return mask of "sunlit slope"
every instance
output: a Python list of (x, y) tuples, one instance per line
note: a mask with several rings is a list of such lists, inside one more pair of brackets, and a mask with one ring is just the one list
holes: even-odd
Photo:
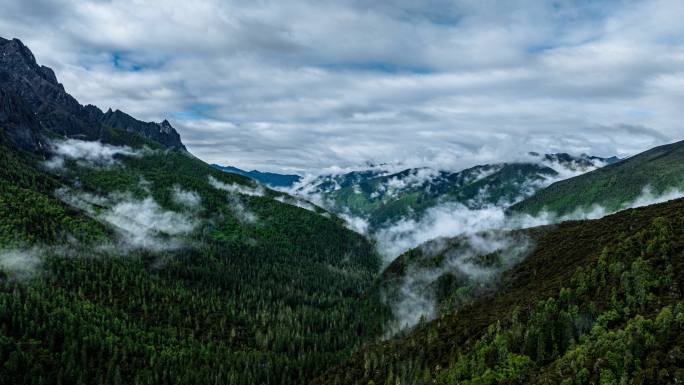
[(633, 201), (645, 191), (655, 195), (666, 193), (672, 189), (681, 189), (684, 185), (684, 141), (657, 147), (621, 161), (576, 177), (557, 182), (538, 192), (531, 197), (511, 207), (512, 211), (524, 212), (534, 214), (544, 210), (555, 212), (560, 215), (569, 213), (579, 208), (589, 208), (593, 205), (600, 205), (608, 211), (614, 211), (622, 208)]
[[(529, 256), (503, 274), (472, 301), (443, 309), (436, 318), (385, 342), (372, 345), (355, 355), (348, 361), (318, 378), (315, 384), (379, 384), (388, 383), (415, 384), (557, 384), (626, 383), (653, 384), (677, 383), (683, 374), (684, 356), (680, 353), (684, 345), (684, 306), (681, 289), (684, 276), (684, 199), (626, 211), (593, 221), (575, 221), (517, 232), (533, 241)], [(424, 268), (439, 263), (440, 254), (424, 259), (424, 250), (413, 250), (384, 274), (385, 286), (415, 272), (416, 263)], [(446, 247), (459, 247), (458, 239)], [(458, 296), (458, 287), (449, 293)]]

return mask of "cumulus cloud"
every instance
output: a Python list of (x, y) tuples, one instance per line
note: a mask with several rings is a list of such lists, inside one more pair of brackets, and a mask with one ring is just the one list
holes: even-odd
[(64, 140), (51, 142), (52, 157), (44, 163), (47, 168), (53, 170), (58, 170), (63, 168), (66, 160), (76, 160), (85, 165), (106, 167), (114, 165), (118, 162), (117, 157), (125, 156), (136, 157), (142, 156), (144, 152), (135, 150), (127, 146), (115, 146), (102, 143), (98, 141), (86, 141), (74, 139), (68, 139)]
[(348, 166), (370, 160), (377, 162), (401, 161), (408, 166), (459, 169), (472, 165), (509, 160), (527, 151), (626, 156), (681, 136), (681, 87), (684, 77), (682, 1), (670, 0), (631, 2), (458, 1), (313, 1), (307, 0), (246, 2), (210, 0), (199, 6), (178, 0), (85, 2), (77, 0), (40, 0), (7, 3), (0, 15), (0, 28), (7, 37), (20, 37), (33, 49), (39, 61), (54, 68), (68, 90), (84, 103), (120, 108), (148, 121), (169, 117), (192, 152), (209, 162), (276, 171), (317, 169), (332, 165)]

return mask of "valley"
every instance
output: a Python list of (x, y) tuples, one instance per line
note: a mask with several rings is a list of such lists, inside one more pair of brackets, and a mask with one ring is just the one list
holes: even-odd
[(302, 175), (272, 173), (208, 164), (191, 153), (170, 121), (144, 122), (122, 111), (81, 105), (19, 39), (0, 39), (0, 383), (7, 384), (523, 384), (666, 384), (684, 382), (684, 305), (682, 301), (684, 237), (683, 142), (668, 143), (624, 159), (562, 153), (523, 153), (518, 160), (478, 165), (459, 170), (379, 165), (330, 174)]

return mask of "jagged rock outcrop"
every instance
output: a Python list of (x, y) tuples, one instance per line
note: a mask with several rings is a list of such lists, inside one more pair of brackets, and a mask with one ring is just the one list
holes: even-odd
[(150, 122), (144, 122), (136, 119), (118, 109), (114, 111), (110, 109), (100, 117), (100, 122), (110, 127), (138, 133), (150, 139), (152, 139), (170, 148), (185, 149), (184, 145), (182, 144), (180, 136), (167, 120), (160, 123)]
[(165, 120), (161, 123), (142, 122), (120, 111), (106, 114), (93, 105), (83, 106), (74, 98), (65, 91), (52, 69), (38, 64), (30, 50), (18, 39), (8, 40), (0, 37), (0, 128), (14, 144), (31, 151), (39, 151), (45, 148), (44, 135), (50, 133), (73, 138), (108, 141), (108, 127), (115, 128), (136, 133), (174, 149), (186, 150), (176, 130)]

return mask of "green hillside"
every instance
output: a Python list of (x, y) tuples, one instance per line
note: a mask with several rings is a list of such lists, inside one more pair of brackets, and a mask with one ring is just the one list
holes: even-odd
[(82, 106), (64, 91), (49, 68), (38, 66), (29, 50), (19, 40), (0, 40), (0, 384), (303, 384), (348, 357), (350, 353), (382, 333), (384, 321), (389, 315), (377, 296), (365, 295), (382, 266), (371, 242), (346, 228), (338, 218), (306, 202), (264, 188), (245, 177), (221, 172), (189, 154), (170, 123), (141, 122), (119, 111), (104, 113), (93, 106)]
[[(223, 183), (251, 184), (247, 179), (220, 172), (182, 152), (158, 150), (140, 158), (121, 158), (121, 165), (103, 169), (74, 163), (52, 178), (8, 148), (3, 148), (1, 195), (3, 213), (0, 234), (4, 251), (17, 250), (38, 260), (41, 266), (29, 278), (15, 279), (12, 269), (5, 273), (0, 294), (0, 361), (5, 363), (0, 372), (1, 383), (245, 383), (301, 383), (340, 360), (348, 352), (381, 331), (382, 313), (377, 313), (378, 303), (368, 309), (360, 297), (379, 269), (379, 260), (369, 243), (333, 219), (274, 200), (270, 191), (263, 196), (240, 195), (241, 203), (259, 219), (250, 225), (235, 217), (228, 194), (209, 185), (208, 175)], [(171, 196), (174, 187), (197, 193), (202, 203), (196, 215), (201, 225), (183, 237), (183, 248), (154, 252), (145, 249), (117, 250), (101, 246), (118, 240), (114, 228), (54, 198), (54, 191), (60, 186), (79, 186), (73, 190), (103, 196), (115, 192), (127, 192), (140, 199), (151, 197), (164, 210), (182, 212)], [(64, 242), (69, 242), (69, 253), (59, 251)]]
[(531, 197), (511, 207), (512, 211), (524, 212), (534, 214), (544, 210), (551, 211), (561, 215), (569, 213), (579, 208), (588, 208), (595, 204), (603, 206), (608, 211), (616, 211), (631, 203), (648, 188), (652, 194), (656, 195), (664, 193), (671, 189), (682, 189), (684, 185), (684, 142), (677, 142), (652, 149), (621, 161), (576, 177), (557, 182), (538, 192)]
[[(385, 342), (373, 344), (355, 354), (353, 358), (317, 379), (316, 384), (598, 384), (667, 384), (680, 382), (684, 377), (684, 355), (680, 352), (684, 339), (684, 305), (681, 288), (684, 283), (684, 199), (663, 204), (628, 210), (595, 221), (576, 221), (516, 232), (516, 236), (526, 236), (532, 243), (528, 257), (480, 289), (477, 295), (453, 306), (444, 306), (433, 321), (425, 322)], [(410, 265), (428, 266), (463, 242), (455, 240), (446, 243), (446, 249), (435, 255), (422, 249), (413, 250), (385, 274), (386, 286), (408, 271), (414, 272)], [(452, 296), (443, 296), (440, 304), (448, 303), (459, 291), (451, 289)], [(472, 282), (465, 281), (460, 284), (461, 291), (474, 287)], [(492, 257), (482, 256), (479, 263), (486, 266)]]
[[(302, 383), (339, 361), (350, 351), (381, 331), (382, 312), (377, 313), (378, 305), (360, 299), (379, 269), (379, 260), (368, 241), (342, 227), (339, 221), (272, 199), (273, 191), (261, 196), (239, 195), (243, 205), (259, 219), (248, 224), (235, 217), (228, 194), (208, 184), (209, 174), (222, 183), (251, 184), (247, 179), (220, 172), (182, 152), (158, 150), (142, 157), (122, 157), (118, 166), (100, 168), (74, 163), (50, 177), (33, 161), (3, 146), (0, 200), (3, 204), (0, 231), (4, 259), (13, 252), (35, 260), (39, 266), (26, 278), (5, 262), (0, 297), (0, 383), (192, 383)], [(197, 193), (202, 205), (194, 215), (201, 224), (184, 238), (182, 248), (159, 251), (118, 246), (118, 234), (110, 225), (55, 198), (54, 191), (68, 185), (74, 195), (85, 192), (102, 197), (115, 192), (129, 192), (133, 200), (151, 197), (164, 211), (184, 212), (171, 197), (174, 187)]]
[(367, 218), (372, 229), (376, 229), (390, 223), (394, 223), (404, 217), (418, 217), (428, 209), (444, 202), (458, 202), (470, 208), (476, 208), (497, 204), (507, 206), (519, 199), (530, 194), (543, 185), (546, 179), (556, 176), (557, 172), (546, 166), (530, 163), (512, 163), (504, 164), (478, 166), (454, 173), (424, 169), (409, 169), (395, 174), (374, 176), (362, 179), (357, 183), (324, 193), (325, 198), (331, 202), (330, 209), (340, 212), (348, 212), (354, 215)]

